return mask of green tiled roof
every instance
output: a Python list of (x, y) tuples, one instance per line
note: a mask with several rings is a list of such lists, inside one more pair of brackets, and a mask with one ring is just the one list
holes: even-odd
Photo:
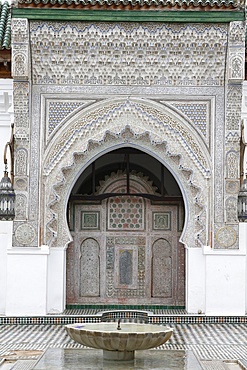
[(11, 45), (11, 12), (9, 3), (7, 1), (1, 2), (0, 0), (0, 49), (10, 49)]
[(48, 4), (52, 6), (57, 5), (59, 6), (64, 5), (71, 6), (69, 5), (80, 6), (92, 6), (96, 5), (101, 6), (105, 5), (110, 6), (125, 6), (129, 5), (132, 6), (147, 7), (156, 6), (163, 7), (167, 6), (176, 7), (174, 6), (183, 7), (206, 7), (216, 7), (220, 8), (222, 7), (227, 8), (231, 7), (240, 9), (244, 8), (244, 0), (18, 0), (18, 4), (30, 4), (37, 5), (41, 4), (46, 5)]

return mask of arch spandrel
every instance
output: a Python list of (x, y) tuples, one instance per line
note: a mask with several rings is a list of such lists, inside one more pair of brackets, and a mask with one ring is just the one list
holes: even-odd
[(209, 223), (209, 214), (208, 210), (209, 198), (209, 184), (211, 180), (211, 168), (209, 154), (205, 144), (193, 128), (189, 127), (187, 122), (162, 105), (142, 99), (116, 99), (108, 102), (98, 103), (79, 113), (62, 129), (58, 132), (48, 147), (44, 157), (43, 175), (45, 187), (44, 202), (44, 243), (54, 246), (65, 246), (72, 240), (67, 225), (66, 214), (67, 202), (72, 188), (79, 176), (92, 161), (104, 154), (117, 148), (131, 146), (143, 151), (153, 156), (167, 167), (176, 179), (184, 196), (186, 215), (185, 224), (181, 240), (185, 244), (190, 247), (208, 245)]

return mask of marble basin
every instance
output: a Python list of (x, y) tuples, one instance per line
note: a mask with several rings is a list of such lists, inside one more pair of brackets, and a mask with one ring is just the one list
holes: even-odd
[(134, 350), (145, 350), (159, 346), (165, 343), (172, 336), (173, 329), (163, 326), (149, 324), (127, 323), (121, 323), (119, 327), (116, 322), (105, 322), (103, 323), (88, 323), (82, 324), (78, 323), (66, 325), (66, 329), (70, 337), (76, 342), (88, 347), (103, 349), (103, 355), (104, 359), (111, 360), (125, 361), (134, 359)]

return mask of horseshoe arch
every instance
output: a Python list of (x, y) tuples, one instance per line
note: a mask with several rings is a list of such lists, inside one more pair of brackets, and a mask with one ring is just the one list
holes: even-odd
[(137, 98), (116, 98), (95, 103), (79, 112), (57, 131), (44, 152), (44, 162), (42, 174), (43, 180), (43, 193), (41, 198), (44, 203), (43, 228), (44, 232), (41, 236), (43, 243), (55, 247), (66, 247), (71, 239), (66, 217), (66, 208), (71, 191), (77, 179), (89, 164), (102, 155), (115, 149), (128, 146), (134, 147), (154, 157), (167, 167), (179, 184), (185, 202), (185, 222), (181, 240), (187, 247), (198, 247), (209, 244), (210, 224), (210, 216), (209, 211), (210, 199), (209, 190), (212, 179), (211, 174), (211, 162), (207, 146), (191, 123), (178, 113), (175, 109), (153, 101)]

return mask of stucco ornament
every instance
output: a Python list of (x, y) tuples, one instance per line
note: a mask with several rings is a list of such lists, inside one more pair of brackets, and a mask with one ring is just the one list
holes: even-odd
[(15, 237), (17, 241), (20, 245), (30, 245), (34, 240), (36, 236), (35, 230), (33, 226), (27, 223), (26, 223), (18, 226), (15, 232)]
[(222, 227), (217, 231), (216, 235), (216, 239), (220, 246), (223, 247), (227, 248), (231, 247), (236, 243), (237, 237), (236, 231), (232, 228), (228, 226), (224, 226), (226, 227)]
[(154, 102), (137, 98), (128, 99), (120, 98), (94, 104), (78, 113), (60, 130), (56, 134), (49, 144), (45, 154), (43, 170), (43, 177), (46, 191), (44, 195), (45, 227), (44, 242), (53, 246), (64, 246), (70, 242), (71, 238), (65, 217), (68, 198), (74, 183), (91, 161), (105, 153), (117, 148), (129, 146), (137, 148), (155, 157), (169, 169), (176, 178), (186, 199), (187, 215), (182, 240), (187, 246), (201, 246), (208, 242), (208, 189), (211, 176), (210, 159), (205, 143), (187, 121), (171, 109)]

